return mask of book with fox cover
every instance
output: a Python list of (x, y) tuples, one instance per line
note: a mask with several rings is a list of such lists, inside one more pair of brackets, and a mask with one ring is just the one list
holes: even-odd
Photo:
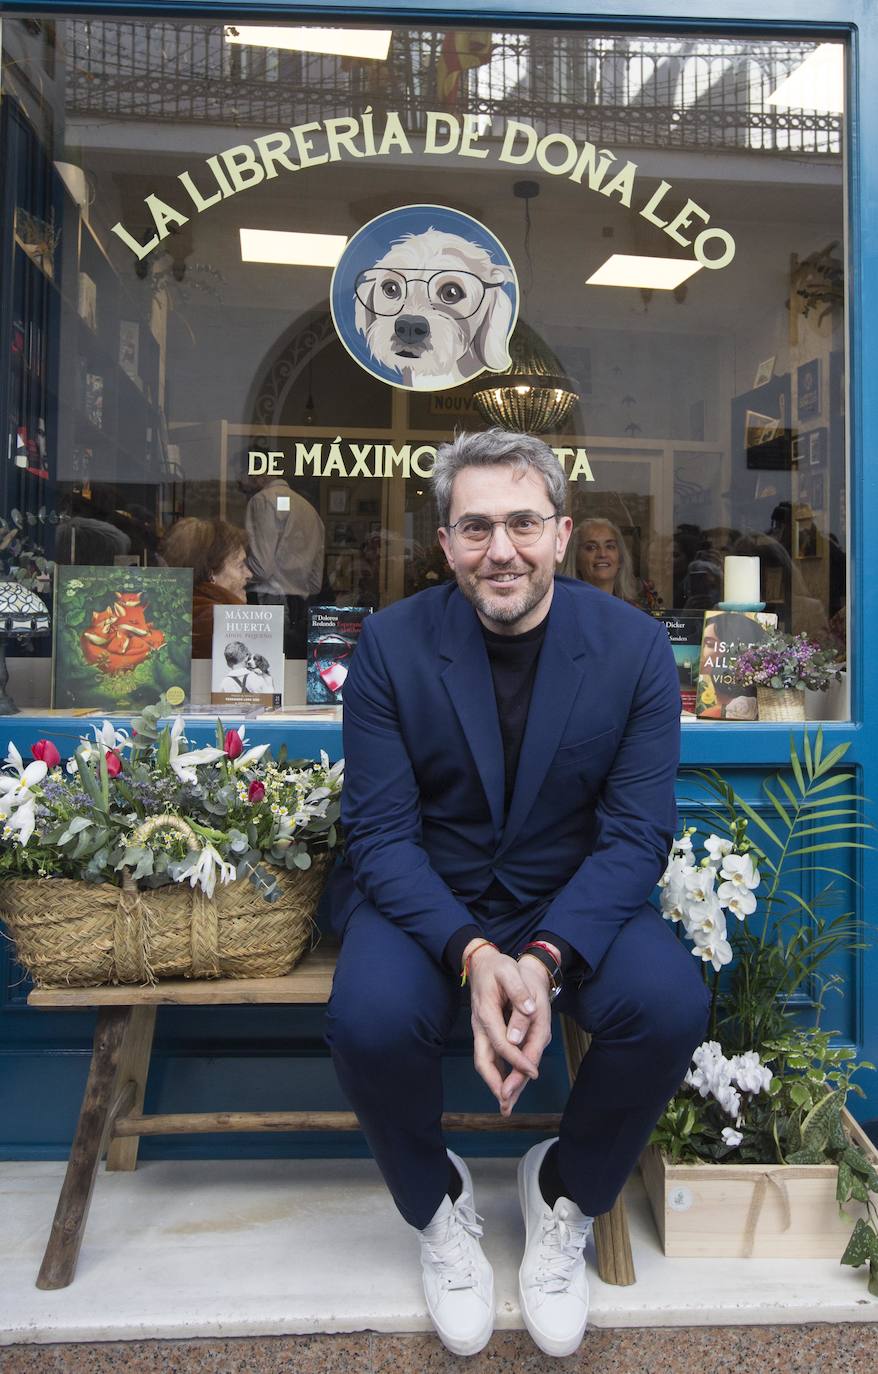
[(752, 686), (744, 686), (735, 682), (734, 671), (738, 656), (745, 647), (760, 642), (777, 624), (777, 614), (765, 612), (709, 610), (704, 613), (695, 714), (701, 719), (757, 720), (756, 688)]
[(156, 702), (162, 694), (176, 688), (181, 701), (189, 695), (191, 673), (192, 569), (63, 565), (56, 565), (53, 635), (52, 707), (84, 708), (109, 714)]

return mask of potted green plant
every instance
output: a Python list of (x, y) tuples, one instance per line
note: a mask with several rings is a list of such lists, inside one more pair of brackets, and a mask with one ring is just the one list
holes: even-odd
[[(856, 1062), (855, 1051), (819, 1025), (828, 995), (843, 991), (834, 958), (863, 947), (861, 929), (849, 911), (839, 910), (844, 852), (866, 847), (862, 797), (851, 789), (855, 773), (838, 769), (849, 746), (844, 743), (824, 754), (822, 730), (813, 741), (805, 731), (802, 758), (791, 741), (789, 781), (781, 772), (762, 784), (771, 823), (714, 770), (700, 770), (702, 827), (687, 826), (673, 848), (660, 885), (662, 913), (692, 945), (712, 992), (708, 1038), (696, 1051), (683, 1084), (660, 1119), (641, 1165), (666, 1254), (694, 1256), (818, 1256), (842, 1253), (843, 1264), (869, 1264), (869, 1289), (878, 1297), (878, 1155), (845, 1107), (849, 1094), (863, 1092), (855, 1078), (874, 1065)], [(817, 880), (824, 886), (806, 895)]]
[(834, 648), (826, 647), (808, 637), (804, 631), (794, 636), (775, 630), (759, 642), (746, 646), (738, 655), (734, 669), (734, 680), (741, 685), (756, 687), (759, 720), (805, 720), (805, 691), (825, 691), (833, 681), (840, 681), (844, 667)]
[(227, 730), (217, 721), (215, 745), (190, 749), (180, 715), (162, 727), (164, 700), (138, 716), (130, 733), (105, 721), (82, 739), (66, 764), (53, 740), (38, 741), (27, 764), (11, 744), (0, 777), (0, 913), (16, 945), (18, 959), (39, 985), (94, 985), (109, 982), (146, 982), (164, 976), (274, 976), (287, 972), (310, 944), (314, 911), (337, 839), (343, 761), (273, 759), (267, 744), (248, 747), (243, 727)]

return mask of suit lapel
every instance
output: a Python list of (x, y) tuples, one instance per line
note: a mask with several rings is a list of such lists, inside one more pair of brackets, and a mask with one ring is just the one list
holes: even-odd
[(562, 583), (556, 581), (545, 638), (539, 659), (517, 771), (514, 790), (498, 856), (508, 849), (517, 837), (555, 755), (573, 705), (582, 687), (587, 661), (573, 599)]
[(458, 717), (477, 768), (488, 803), (496, 835), (499, 836), (503, 824), (504, 758), (493, 682), (480, 623), (475, 612), (459, 591), (455, 590), (450, 596), (442, 628), (440, 655), (448, 664), (441, 672), (441, 677)]

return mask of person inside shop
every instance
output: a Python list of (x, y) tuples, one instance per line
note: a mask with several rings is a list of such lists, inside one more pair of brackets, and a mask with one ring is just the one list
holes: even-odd
[(541, 1351), (561, 1357), (576, 1350), (585, 1329), (589, 1302), (583, 1250), (595, 1217), (612, 1206), (705, 1031), (709, 999), (694, 962), (649, 901), (666, 863), (676, 824), (674, 789), (679, 753), (679, 687), (673, 652), (663, 625), (585, 582), (554, 576), (568, 544), (567, 480), (551, 449), (535, 437), (497, 429), (460, 435), (439, 447), (433, 477), (441, 544), (455, 580), (422, 591), (366, 619), (344, 688), (345, 785), (342, 806), (347, 852), (329, 884), (329, 913), (341, 944), (327, 1018), (327, 1038), (339, 1077), (399, 1211), (418, 1236), (427, 1307), (440, 1339), (457, 1355), (472, 1355), (486, 1344), (494, 1325), (493, 1271), (479, 1244), (480, 1227), (469, 1169), (443, 1142), (442, 1056), (465, 988), (470, 996), (475, 1066), (507, 1118), (540, 1068), (554, 1008), (573, 1016), (593, 1037), (566, 1104), (558, 1138), (536, 1144), (518, 1165), (527, 1240), (518, 1281), (524, 1321)]
[(248, 472), (241, 477), (238, 485), (248, 497), (245, 519), (253, 577), (251, 595), (258, 604), (285, 604), (285, 655), (303, 659), (306, 650), (308, 601), (320, 594), (324, 579), (325, 527), (318, 513), (306, 499), (292, 489), (285, 477), (271, 474), (253, 475)]
[(247, 586), (252, 574), (248, 559), (247, 537), (243, 530), (223, 520), (184, 517), (173, 525), (160, 545), (159, 555), (168, 566), (193, 568), (192, 654), (194, 659), (210, 658), (212, 653), (214, 605), (245, 605)]
[(635, 575), (630, 553), (619, 528), (609, 520), (602, 518), (587, 518), (574, 528), (567, 553), (564, 570), (569, 576), (579, 578), (608, 593), (650, 612), (663, 609), (662, 599), (652, 583)]

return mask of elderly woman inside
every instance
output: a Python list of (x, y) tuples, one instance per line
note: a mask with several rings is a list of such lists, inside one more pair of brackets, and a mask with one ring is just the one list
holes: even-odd
[(210, 658), (212, 650), (214, 605), (220, 604), (246, 604), (246, 585), (252, 575), (247, 560), (247, 543), (244, 531), (222, 520), (185, 517), (176, 523), (164, 538), (159, 553), (167, 565), (193, 568), (193, 613), (192, 642), (193, 658)]
[(662, 610), (662, 600), (652, 583), (637, 578), (634, 572), (630, 554), (618, 527), (606, 518), (586, 518), (576, 526), (569, 544), (563, 570), (567, 575), (587, 581), (599, 589), (614, 595), (647, 611)]

